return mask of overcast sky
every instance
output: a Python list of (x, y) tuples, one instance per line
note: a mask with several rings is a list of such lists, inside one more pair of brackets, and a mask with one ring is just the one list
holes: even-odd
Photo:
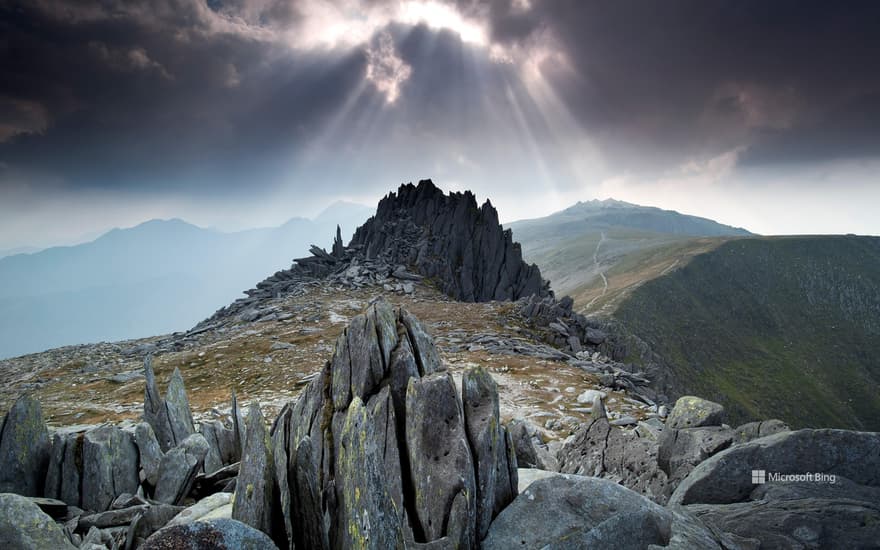
[(544, 215), (581, 200), (609, 197), (701, 215), (766, 234), (850, 232), (880, 234), (880, 3), (791, 0), (720, 1), (454, 0), (157, 0), (139, 3), (122, 0), (0, 0), (0, 248), (62, 243), (115, 226), (130, 226), (153, 217), (180, 217), (200, 225), (231, 229), (279, 224), (291, 217), (313, 215), (338, 198), (371, 204), (401, 183), (429, 177), (446, 190), (471, 189), (497, 206), (504, 221)]

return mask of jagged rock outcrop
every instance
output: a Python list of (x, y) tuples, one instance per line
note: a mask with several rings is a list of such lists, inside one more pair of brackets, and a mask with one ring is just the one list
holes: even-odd
[[(284, 492), (289, 492), (290, 521), (277, 524), (294, 532), (286, 534), (300, 548), (399, 548), (429, 543), (471, 548), (477, 544), (478, 533), (516, 495), (516, 460), (510, 440), (498, 417), (498, 392), (487, 373), (477, 370), (466, 373), (461, 399), (440, 361), (430, 336), (410, 313), (379, 300), (354, 319), (338, 338), (333, 358), (303, 392), (296, 404), (282, 413), (272, 428), (272, 441), (287, 443), (286, 453), (273, 453), (288, 464), (275, 464), (274, 472), (287, 470), (287, 483), (279, 483), (283, 508)], [(242, 465), (244, 471), (250, 459), (246, 452)], [(279, 435), (279, 430), (287, 430), (286, 438)]]
[(147, 356), (144, 362), (145, 376), (146, 380), (144, 410), (144, 420), (152, 426), (162, 451), (167, 451), (176, 446), (195, 432), (192, 416), (182, 377), (179, 369), (175, 368), (169, 383), (165, 398), (161, 398), (152, 366), (152, 356)]
[(27, 395), (19, 397), (5, 416), (0, 431), (0, 493), (14, 493), (27, 496), (40, 496), (43, 490), (47, 470), (50, 457), (51, 445), (39, 402)]
[(517, 458), (518, 466), (522, 468), (534, 468), (542, 470), (557, 471), (559, 466), (555, 457), (549, 450), (541, 438), (536, 426), (523, 419), (513, 419), (507, 426)]
[(421, 180), (417, 186), (406, 184), (380, 201), (376, 214), (356, 231), (349, 246), (362, 249), (366, 258), (381, 258), (391, 265), (411, 266), (421, 275), (436, 279), (442, 290), (453, 298), (464, 301), (515, 300), (532, 294), (549, 295), (549, 284), (542, 279), (538, 267), (523, 262), (520, 244), (513, 242), (511, 231), (501, 228), (496, 210), (488, 201), (478, 208), (474, 195), (470, 192), (445, 194), (429, 180)]

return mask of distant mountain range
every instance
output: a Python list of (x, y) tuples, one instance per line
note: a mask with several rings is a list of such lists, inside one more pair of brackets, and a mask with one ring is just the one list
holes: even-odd
[(127, 339), (187, 329), (234, 299), (267, 274), (290, 266), (293, 258), (306, 255), (310, 244), (330, 245), (338, 223), (348, 236), (373, 213), (373, 209), (361, 205), (340, 202), (333, 205), (314, 219), (294, 218), (281, 226), (228, 233), (198, 227), (178, 219), (149, 221), (132, 228), (111, 230), (92, 242), (75, 246), (51, 248), (30, 254), (19, 254), (0, 258), (0, 357), (8, 357), (70, 344)]

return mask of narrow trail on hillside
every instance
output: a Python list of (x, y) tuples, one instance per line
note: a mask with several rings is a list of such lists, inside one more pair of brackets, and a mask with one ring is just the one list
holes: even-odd
[(606, 239), (604, 231), (602, 231), (599, 242), (598, 242), (593, 254), (594, 263), (603, 282), (603, 288), (601, 294), (595, 297), (587, 304), (586, 308), (591, 308), (594, 303), (599, 299), (606, 295), (608, 287), (608, 282), (603, 270), (599, 269), (599, 263), (598, 254), (601, 246)]

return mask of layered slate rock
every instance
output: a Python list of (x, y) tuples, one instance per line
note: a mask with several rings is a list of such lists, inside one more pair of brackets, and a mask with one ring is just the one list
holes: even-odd
[(232, 518), (238, 520), (272, 536), (272, 518), (274, 499), (274, 479), (275, 475), (271, 442), (265, 426), (265, 420), (258, 404), (254, 401), (248, 409), (247, 424), (247, 436), (233, 503)]
[(132, 435), (113, 425), (103, 425), (85, 433), (83, 444), (82, 505), (84, 509), (96, 512), (106, 511), (117, 496), (124, 493), (135, 494), (139, 485), (138, 471), (139, 467), (139, 454)]
[(190, 405), (186, 394), (182, 376), (176, 367), (170, 379), (165, 398), (161, 398), (152, 365), (152, 357), (147, 356), (144, 365), (146, 382), (144, 408), (144, 420), (152, 426), (162, 451), (167, 451), (176, 446), (195, 432)]
[(187, 438), (179, 445), (165, 454), (162, 458), (159, 466), (157, 482), (155, 487), (154, 498), (158, 502), (177, 505), (181, 504), (192, 488), (196, 475), (202, 468), (209, 449), (208, 443), (201, 434), (193, 434)]
[(0, 434), (0, 493), (14, 493), (26, 496), (41, 496), (50, 457), (51, 445), (40, 405), (36, 400), (26, 395), (18, 398), (4, 418)]
[(736, 548), (731, 545), (721, 546), (721, 540), (692, 517), (666, 509), (628, 489), (608, 480), (572, 475), (552, 474), (546, 478), (537, 480), (504, 509), (492, 524), (481, 546), (486, 550), (561, 548), (573, 550), (600, 548), (651, 548), (664, 547), (686, 549), (707, 549)]
[[(332, 359), (304, 391), (294, 406), (280, 416), (273, 427), (272, 441), (287, 443), (286, 453), (274, 452), (275, 457), (286, 461), (287, 484), (279, 483), (281, 508), (289, 491), (290, 522), (280, 522), (298, 548), (403, 548), (427, 543), (472, 548), (477, 544), (477, 517), (490, 519), (516, 495), (516, 459), (508, 436), (497, 417), (497, 391), (485, 372), (469, 372), (461, 401), (450, 375), (443, 369), (432, 340), (417, 320), (404, 309), (395, 309), (381, 300), (353, 319), (338, 339)], [(275, 464), (275, 472), (283, 471), (282, 465)], [(485, 481), (478, 490), (478, 479)]]
[[(674, 505), (680, 505), (716, 528), (753, 541), (754, 546), (773, 548), (858, 548), (873, 547), (880, 538), (880, 433), (806, 429), (792, 432), (782, 432), (735, 446), (713, 456), (696, 467), (677, 488), (669, 501)], [(766, 484), (753, 484), (752, 470), (765, 470)], [(771, 474), (799, 476), (785, 481), (773, 481)]]
[(534, 294), (549, 295), (549, 284), (544, 281), (537, 266), (526, 264), (522, 259), (521, 246), (513, 241), (511, 231), (503, 229), (499, 223), (497, 212), (488, 200), (479, 208), (472, 192), (445, 194), (429, 180), (421, 180), (417, 186), (406, 184), (380, 201), (376, 214), (355, 232), (349, 247), (360, 248), (368, 259), (380, 257), (392, 265), (410, 266), (419, 274), (436, 279), (445, 293), (458, 300), (476, 302), (495, 300), (514, 300)]
[(61, 527), (57, 524), (34, 503), (30, 499), (16, 494), (0, 493), (0, 548), (24, 550), (44, 550), (48, 549), (65, 550), (75, 548), (64, 533)]

